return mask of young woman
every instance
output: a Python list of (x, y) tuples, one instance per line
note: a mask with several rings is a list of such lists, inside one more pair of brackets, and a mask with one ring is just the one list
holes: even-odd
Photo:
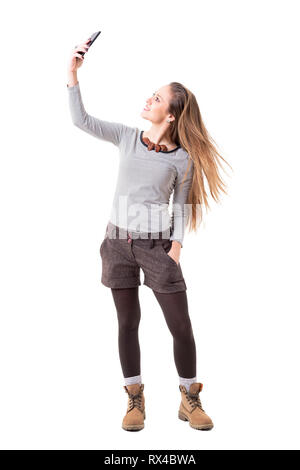
[[(72, 52), (68, 69), (69, 80), (67, 85), (71, 115), (74, 125), (97, 138), (110, 142), (119, 148), (120, 155), (119, 172), (112, 209), (100, 251), (102, 262), (102, 273), (101, 282), (111, 290), (117, 314), (119, 330), (118, 343), (120, 360), (125, 383), (124, 388), (128, 396), (127, 411), (121, 426), (126, 430), (139, 430), (144, 428), (145, 410), (144, 386), (141, 376), (138, 331), (141, 314), (139, 301), (140, 267), (144, 274), (144, 284), (151, 288), (161, 308), (168, 327), (173, 337), (174, 359), (179, 378), (179, 389), (182, 396), (177, 416), (196, 429), (212, 429), (213, 422), (203, 409), (199, 396), (202, 386), (196, 375), (196, 348), (188, 308), (186, 285), (179, 262), (186, 226), (190, 221), (190, 229), (195, 230), (202, 217), (202, 206), (208, 207), (208, 199), (204, 184), (206, 180), (211, 194), (215, 201), (219, 200), (220, 191), (227, 192), (219, 174), (220, 159), (225, 160), (217, 151), (203, 123), (198, 105), (194, 95), (180, 83), (173, 82), (158, 89), (148, 100), (140, 116), (152, 123), (150, 129), (145, 131), (119, 123), (100, 120), (85, 112), (76, 71), (85, 60), (79, 52), (88, 52), (88, 40), (75, 47)], [(169, 200), (173, 192), (171, 218), (168, 210)]]

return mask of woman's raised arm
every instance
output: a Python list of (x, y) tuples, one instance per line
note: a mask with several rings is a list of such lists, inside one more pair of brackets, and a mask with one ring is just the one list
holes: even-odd
[(105, 141), (108, 141), (118, 146), (121, 141), (123, 133), (126, 129), (126, 126), (121, 123), (101, 120), (88, 114), (85, 110), (77, 77), (77, 71), (84, 61), (84, 57), (78, 51), (86, 52), (89, 46), (88, 45), (89, 39), (78, 46), (72, 51), (71, 58), (68, 70), (68, 74), (69, 78), (67, 86), (69, 97), (69, 105), (73, 124), (77, 127), (95, 137)]

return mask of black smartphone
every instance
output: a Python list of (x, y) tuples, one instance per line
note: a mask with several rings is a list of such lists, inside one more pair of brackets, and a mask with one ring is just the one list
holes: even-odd
[[(88, 44), (89, 46), (90, 47), (100, 34), (102, 32), (100, 31), (97, 32), (92, 34), (92, 36), (91, 36)], [(85, 53), (86, 52), (79, 51), (77, 52), (82, 55), (83, 57)]]

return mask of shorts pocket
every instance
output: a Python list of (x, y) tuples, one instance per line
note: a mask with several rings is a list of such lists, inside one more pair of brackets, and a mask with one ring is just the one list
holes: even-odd
[(108, 226), (107, 224), (105, 231), (104, 239), (103, 240), (100, 246), (100, 255), (102, 255), (102, 250), (104, 243), (108, 236)]
[(178, 267), (179, 263), (178, 263), (168, 254), (172, 247), (172, 241), (169, 240), (168, 243), (163, 243), (161, 246), (163, 252), (172, 263), (175, 264), (176, 267)]
[(102, 257), (102, 251), (104, 243), (106, 238), (105, 237), (100, 246), (100, 254)]

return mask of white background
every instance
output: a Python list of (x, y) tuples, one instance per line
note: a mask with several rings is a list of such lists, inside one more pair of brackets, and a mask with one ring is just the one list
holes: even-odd
[[(299, 154), (299, 25), (296, 1), (133, 1), (81, 2), (75, 0), (60, 2), (17, 1), (4, 4), (1, 17), (1, 166), (0, 173), (1, 213), (0, 446), (9, 449), (299, 449)], [(140, 286), (142, 317), (139, 333), (147, 416), (143, 432), (129, 433), (120, 428), (127, 404), (117, 346), (117, 319), (110, 290), (101, 284), (101, 260), (99, 252), (111, 206), (118, 168), (118, 148), (87, 135), (72, 125), (68, 105), (67, 68), (72, 48), (98, 30), (103, 31), (88, 53), (78, 75), (85, 107), (91, 115), (148, 130), (151, 124), (139, 117), (146, 100), (158, 87), (179, 80), (195, 94), (206, 127), (235, 171), (226, 177), (228, 192), (219, 205), (213, 203), (199, 232), (186, 234), (180, 261), (188, 288), (187, 295), (197, 348), (197, 378), (205, 385), (200, 399), (216, 426), (211, 432), (195, 431), (176, 417), (180, 400), (171, 336), (151, 288)]]

